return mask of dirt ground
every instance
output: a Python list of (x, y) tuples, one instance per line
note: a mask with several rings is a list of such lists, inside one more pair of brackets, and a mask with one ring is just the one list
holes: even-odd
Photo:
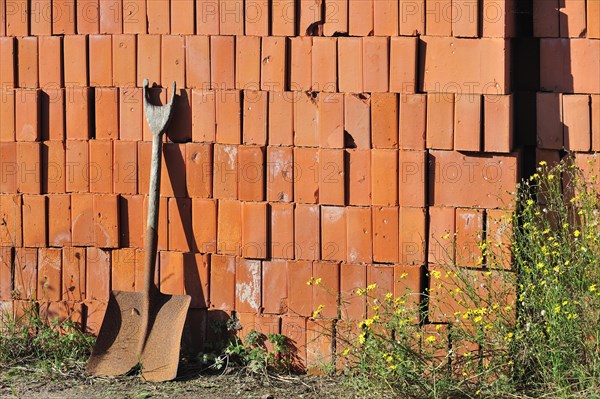
[(20, 398), (33, 399), (62, 398), (111, 399), (180, 398), (215, 399), (278, 399), (282, 398), (305, 399), (345, 399), (361, 397), (335, 378), (309, 376), (251, 377), (235, 371), (228, 375), (188, 375), (171, 382), (161, 383), (147, 383), (136, 377), (103, 378), (65, 377), (44, 378), (30, 375), (24, 372), (19, 373), (0, 371), (0, 398)]

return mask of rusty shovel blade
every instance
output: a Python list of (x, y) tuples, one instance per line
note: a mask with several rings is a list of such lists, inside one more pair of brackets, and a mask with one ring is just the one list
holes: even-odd
[(154, 281), (156, 262), (161, 160), (162, 150), (162, 136), (170, 120), (173, 107), (173, 100), (176, 88), (174, 83), (170, 102), (163, 106), (152, 105), (148, 100), (148, 81), (144, 80), (144, 107), (147, 119), (153, 135), (152, 155), (149, 196), (148, 219), (146, 233), (146, 251), (144, 265), (144, 288), (142, 292), (113, 291), (110, 296), (106, 313), (98, 337), (87, 366), (87, 372), (92, 375), (109, 376), (125, 374), (137, 366), (141, 366), (142, 378), (151, 381), (166, 381), (176, 377), (179, 360), (181, 336), (191, 299), (188, 295), (170, 295), (161, 293)]

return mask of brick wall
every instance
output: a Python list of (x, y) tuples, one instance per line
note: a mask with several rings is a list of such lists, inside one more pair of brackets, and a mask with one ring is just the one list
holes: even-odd
[[(151, 136), (143, 114), (141, 81), (149, 77), (155, 102), (165, 102), (177, 81), (176, 109), (164, 148), (160, 210), (157, 280), (163, 292), (192, 295), (185, 341), (197, 350), (210, 333), (209, 322), (236, 314), (245, 332), (252, 328), (267, 332), (282, 332), (296, 341), (301, 359), (309, 364), (332, 355), (332, 345), (319, 332), (351, 324), (367, 314), (364, 302), (354, 300), (338, 314), (338, 295), (348, 301), (353, 289), (377, 282), (381, 293), (425, 292), (428, 268), (442, 268), (448, 251), (439, 243), (445, 234), (456, 235), (457, 249), (450, 254), (462, 266), (481, 268), (478, 240), (498, 233), (498, 220), (510, 203), (510, 192), (532, 159), (559, 159), (565, 149), (583, 154), (600, 149), (600, 1), (596, 0), (468, 0), (279, 0), (268, 2), (233, 0), (0, 0), (0, 308), (18, 314), (25, 301), (38, 300), (44, 313), (79, 321), (89, 331), (97, 333), (110, 290), (140, 290), (150, 165)], [(329, 292), (305, 283), (313, 277), (322, 279)], [(308, 318), (319, 304), (325, 305), (320, 322)], [(431, 322), (447, 322), (443, 315)]]

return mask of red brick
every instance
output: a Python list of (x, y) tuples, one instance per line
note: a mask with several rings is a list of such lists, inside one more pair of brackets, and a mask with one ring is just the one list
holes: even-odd
[(84, 299), (85, 295), (86, 259), (85, 248), (80, 248), (64, 247), (62, 253), (62, 300), (79, 301)]
[(44, 171), (42, 183), (42, 192), (47, 193), (64, 193), (66, 180), (65, 171), (65, 143), (62, 141), (48, 141), (42, 144), (42, 167)]
[(119, 98), (120, 108), (119, 106), (120, 124), (120, 140), (128, 140), (137, 141), (142, 139), (143, 113), (143, 98), (142, 89), (134, 88), (121, 88)]
[(267, 118), (268, 96), (268, 92), (264, 91), (245, 90), (244, 92), (243, 105), (243, 143), (248, 144), (265, 145), (267, 140)]
[(161, 172), (161, 195), (172, 197), (186, 197), (186, 185), (185, 172), (186, 168), (185, 163), (185, 144), (169, 143), (165, 143), (163, 146), (163, 152)]
[(210, 279), (210, 287), (219, 287), (219, 289), (210, 289), (210, 307), (223, 310), (233, 310), (235, 305), (235, 270), (236, 258), (232, 256), (215, 255), (211, 256)]
[(296, 173), (294, 177), (294, 201), (298, 203), (319, 203), (319, 176), (320, 172), (319, 163), (319, 150), (315, 148), (308, 148), (294, 147), (294, 168)]
[(10, 36), (27, 36), (29, 33), (28, 25), (30, 21), (30, 3), (23, 0), (16, 0), (6, 5), (7, 11), (3, 18), (6, 22), (6, 28), (5, 33)]
[[(455, 97), (454, 124), (454, 149), (460, 151), (474, 151), (476, 152), (481, 150), (481, 134), (482, 122), (481, 118), (482, 104), (482, 96), (478, 95), (462, 94)], [(497, 127), (493, 126), (489, 126), (487, 120), (485, 125), (487, 129), (493, 129)], [(498, 96), (494, 96), (493, 99), (499, 98)], [(501, 122), (505, 125), (505, 121), (496, 121)]]
[(71, 199), (69, 195), (48, 195), (48, 245), (55, 247), (62, 247), (71, 243)]
[(17, 146), (15, 142), (0, 142), (0, 162), (2, 178), (0, 180), (0, 192), (5, 193), (17, 193), (17, 179), (19, 175), (19, 166), (17, 160), (16, 148)]
[(14, 295), (15, 299), (35, 300), (37, 296), (37, 282), (38, 256), (38, 250), (34, 248), (16, 248), (15, 251), (14, 280)]
[(220, 0), (219, 4), (220, 8), (220, 23), (219, 27), (221, 35), (244, 35), (244, 2), (241, 0)]
[(194, 89), (208, 89), (210, 86), (210, 44), (208, 36), (186, 36), (186, 52), (185, 56), (186, 64), (186, 87)]
[(89, 88), (84, 88), (72, 87), (66, 90), (66, 136), (69, 139), (80, 139), (84, 140), (90, 138), (91, 134), (91, 126), (93, 122), (90, 117), (91, 113), (91, 94)]
[(559, 93), (537, 93), (536, 101), (537, 117), (537, 147), (545, 149), (563, 149), (563, 125), (562, 127), (563, 112), (562, 95)]
[(263, 313), (280, 314), (286, 313), (288, 308), (287, 299), (287, 294), (288, 290), (287, 285), (287, 272), (286, 261), (281, 260), (279, 261), (267, 261), (263, 262), (262, 275), (262, 287), (263, 297), (262, 299)]
[(2, 62), (0, 69), (0, 82), (3, 87), (16, 87), (17, 85), (15, 78), (15, 63), (16, 59), (15, 48), (15, 41), (13, 37), (0, 37), (0, 58), (4, 60), (11, 60), (14, 62)]
[[(344, 130), (345, 140), (359, 149), (371, 149), (371, 123), (370, 96), (362, 94), (345, 94), (344, 109)], [(348, 142), (345, 147), (349, 147)]]
[(29, 247), (45, 247), (47, 243), (46, 233), (47, 229), (46, 220), (46, 197), (42, 196), (24, 195), (22, 199), (23, 201), (23, 209), (22, 213), (23, 221), (23, 245)]
[(215, 142), (216, 136), (216, 118), (215, 97), (214, 92), (205, 91), (205, 92), (194, 90), (192, 92), (192, 140), (196, 142)]
[(147, 25), (148, 33), (163, 34), (170, 34), (170, 3), (166, 0), (154, 0), (146, 3), (147, 11)]
[(396, 265), (394, 268), (394, 298), (405, 297), (413, 312), (417, 310), (416, 306), (421, 302), (421, 296), (424, 289), (423, 283), (424, 279), (424, 267), (421, 265)]
[(349, 4), (349, 0), (330, 0), (326, 2), (326, 6), (324, 14), (323, 35), (326, 36), (337, 36), (348, 33), (348, 24), (349, 14), (348, 10)]
[(377, 262), (398, 262), (399, 224), (399, 215), (398, 208), (388, 207), (374, 207), (372, 210), (372, 223), (373, 245), (373, 260)]
[(23, 245), (22, 234), (22, 204), (20, 195), (0, 195), (0, 212), (1, 220), (4, 220), (5, 228), (0, 230), (0, 246), (20, 247)]
[(89, 150), (87, 141), (73, 140), (66, 140), (66, 192), (89, 192), (89, 171), (88, 167), (89, 159)]
[(373, 0), (374, 8), (374, 35), (379, 36), (394, 36), (398, 35), (399, 23), (399, 5), (398, 1), (390, 0)]
[(176, 3), (170, 2), (170, 25), (172, 34), (194, 34), (194, 28), (195, 20), (194, 13), (195, 11), (194, 6), (195, 0), (184, 0)]
[(87, 42), (87, 37), (84, 35), (66, 35), (63, 40), (63, 49), (64, 81), (66, 87), (73, 86), (87, 86), (87, 53), (88, 49)]
[[(452, 25), (452, 35), (456, 37), (477, 37), (478, 35), (480, 10), (479, 9), (480, 5), (466, 0), (454, 0), (452, 3), (451, 17)], [(504, 34), (496, 34), (498, 30), (493, 28), (498, 25), (504, 20), (503, 15), (498, 15), (502, 12), (500, 3), (504, 3), (504, 0), (485, 0), (481, 5), (483, 9), (483, 26), (482, 30), (487, 31), (482, 35), (487, 36), (495, 36), (504, 37)], [(492, 7), (494, 7), (492, 16)]]
[[(31, 8), (30, 19), (30, 33), (35, 36), (48, 35), (52, 35), (52, 30), (50, 14), (52, 7), (50, 0), (33, 0), (30, 4)], [(3, 26), (0, 30), (3, 35), (5, 30)], [(4, 11), (2, 11), (3, 15)]]
[(482, 210), (468, 209), (462, 209), (460, 208), (456, 210), (456, 263), (461, 266), (475, 267), (481, 264), (483, 254), (479, 245), (483, 239), (483, 231), (484, 215)]
[(119, 141), (114, 141), (113, 154), (113, 189), (115, 193), (126, 194), (137, 194), (137, 146), (135, 142)]
[(319, 23), (323, 20), (322, 11), (323, 0), (300, 0), (299, 9), (295, 12), (300, 15), (297, 18), (299, 24), (298, 29), (300, 36), (322, 36), (322, 25)]
[(32, 142), (18, 142), (16, 147), (17, 157), (18, 176), (17, 177), (17, 190), (19, 193), (32, 194), (41, 194), (41, 182), (42, 178), (41, 163), (41, 147), (40, 143)]
[(38, 39), (34, 36), (27, 37), (21, 37), (17, 38), (18, 50), (18, 61), (17, 65), (18, 69), (19, 87), (24, 88), (35, 88), (39, 87), (38, 72)]
[(340, 300), (341, 316), (344, 320), (361, 321), (366, 318), (366, 305), (365, 296), (361, 296), (357, 295), (357, 290), (366, 288), (367, 269), (366, 265), (356, 264), (348, 264), (342, 263), (340, 271), (340, 286), (341, 296)]
[(400, 248), (399, 261), (404, 264), (424, 264), (426, 261), (426, 252), (425, 254), (427, 236), (426, 229), (426, 219), (425, 208), (400, 207)]
[(220, 18), (219, 13), (220, 9), (218, 0), (196, 0), (196, 33), (204, 35), (219, 35), (219, 22)]
[(364, 91), (368, 91), (363, 84), (363, 44), (364, 38), (354, 37), (340, 37), (338, 40), (338, 84), (340, 92), (362, 93)]
[(192, 197), (197, 197), (208, 198), (212, 197), (213, 171), (212, 170), (212, 147), (210, 144), (190, 143), (186, 143), (186, 174), (187, 192)]
[(217, 205), (216, 200), (196, 198), (192, 198), (192, 211), (193, 229), (196, 246), (200, 252), (206, 253), (207, 252), (215, 253), (217, 249)]
[(291, 202), (293, 198), (294, 170), (293, 149), (286, 147), (267, 147), (267, 180), (266, 184), (267, 190), (267, 201)]
[[(160, 54), (161, 46), (161, 36), (157, 35), (137, 35), (137, 85), (138, 87), (142, 86), (144, 78), (149, 78), (149, 86), (151, 87), (155, 84), (161, 84), (160, 57), (156, 56)], [(193, 74), (192, 69), (188, 69), (191, 76)], [(189, 52), (192, 52), (192, 45), (190, 44)]]
[(40, 119), (40, 90), (17, 89), (15, 92), (15, 133), (16, 141), (36, 141), (40, 139), (41, 126)]
[(293, 145), (294, 137), (293, 110), (292, 92), (269, 92), (268, 105), (268, 120), (266, 124), (268, 131), (268, 145), (274, 145), (289, 146)]
[(113, 189), (113, 177), (112, 172), (113, 164), (112, 141), (92, 140), (89, 143), (89, 166), (90, 192), (103, 193), (112, 193)]
[(436, 264), (443, 264), (450, 260), (454, 260), (454, 252), (455, 226), (455, 209), (448, 207), (438, 207), (434, 206), (429, 208), (429, 229), (428, 262)]
[(116, 64), (117, 60), (113, 58), (113, 41), (110, 35), (89, 35), (89, 59), (94, 60), (89, 67), (89, 80), (91, 85), (96, 86), (112, 86), (113, 80), (113, 62)]
[(286, 337), (290, 347), (292, 355), (291, 364), (291, 368), (294, 372), (303, 373), (306, 371), (306, 347), (307, 343), (306, 332), (306, 319), (301, 317), (281, 317), (281, 334)]
[(306, 336), (307, 345), (306, 346), (307, 358), (306, 356), (307, 369), (309, 373), (313, 372), (317, 373), (322, 370), (323, 365), (331, 365), (333, 362), (333, 322), (326, 320), (317, 320), (307, 319)]
[[(168, 249), (168, 198), (164, 197), (160, 197), (159, 204), (158, 227), (158, 243), (157, 248), (159, 251)], [(143, 242), (145, 242), (145, 235), (147, 231), (146, 227), (147, 225), (148, 202), (149, 200), (147, 196), (143, 196), (143, 211), (142, 216), (139, 220), (139, 222), (142, 226), (143, 236)]]
[(514, 108), (513, 95), (499, 96), (492, 96), (488, 95), (484, 97), (484, 151), (489, 152), (506, 153), (512, 151), (513, 144)]
[(308, 283), (312, 277), (312, 262), (306, 261), (287, 261), (287, 275), (288, 287), (287, 297), (288, 313), (299, 316), (309, 316), (312, 312), (312, 287)]
[(286, 72), (285, 68), (286, 62), (286, 43), (285, 38), (281, 37), (268, 36), (262, 38), (261, 61), (261, 89), (264, 90), (281, 91), (285, 90), (285, 84)]
[(264, 182), (264, 147), (244, 146), (238, 147), (238, 160), (239, 164), (238, 175), (238, 196), (240, 200), (249, 201), (260, 201), (264, 200), (265, 185)]
[(454, 94), (450, 93), (430, 93), (427, 97), (427, 137), (426, 142), (427, 148), (436, 149), (446, 149), (450, 150), (453, 148), (454, 136)]
[(345, 168), (347, 171), (348, 180), (347, 184), (348, 200), (348, 205), (362, 205), (367, 206), (371, 204), (371, 150), (346, 150)]
[[(173, 119), (170, 123), (166, 133), (168, 140), (178, 143), (184, 143), (192, 140), (192, 91), (189, 89), (177, 89), (174, 100), (173, 111), (178, 117)], [(172, 89), (168, 89), (167, 95), (170, 99)]]
[(399, 180), (398, 167), (398, 150), (392, 150), (376, 149), (371, 151), (371, 181), (372, 205), (378, 205), (389, 206), (398, 204), (398, 184)]
[(250, 36), (236, 36), (236, 64), (235, 77), (236, 87), (239, 89), (249, 89), (258, 90), (260, 87), (261, 61), (261, 41), (260, 37)]
[(318, 96), (316, 93), (300, 92), (294, 98), (294, 108), (293, 112), (294, 118), (294, 142), (295, 146), (312, 147), (317, 147), (319, 142), (318, 137)]
[(191, 296), (190, 308), (205, 308), (208, 306), (209, 298), (209, 277), (210, 259), (209, 255), (190, 253), (183, 253), (184, 283), (185, 293)]
[(559, 37), (559, 10), (560, 8), (558, 0), (533, 0), (533, 27), (534, 37)]
[(318, 205), (296, 204), (295, 213), (295, 221), (302, 220), (304, 223), (295, 223), (295, 231), (294, 235), (295, 249), (295, 253), (296, 259), (305, 260), (318, 260), (320, 257), (320, 218)]
[[(56, 140), (63, 141), (65, 133), (65, 96), (64, 89), (45, 89), (41, 94), (40, 102), (41, 106), (41, 117), (40, 121), (41, 127), (41, 136), (42, 140)], [(14, 134), (14, 128), (11, 133)]]
[(233, 145), (226, 145), (216, 144), (214, 147), (213, 183), (213, 194), (214, 198), (238, 198), (238, 147)]
[(592, 0), (586, 2), (587, 6), (587, 38), (600, 39), (600, 2)]
[(399, 129), (398, 106), (398, 98), (396, 94), (392, 93), (374, 93), (371, 97), (371, 126), (372, 144), (373, 148), (398, 148)]
[(242, 137), (242, 105), (240, 91), (217, 91), (215, 95), (216, 107), (215, 105), (216, 115), (216, 142), (226, 144), (240, 144)]
[(0, 141), (5, 142), (15, 142), (15, 92), (12, 88), (8, 89), (0, 88)]
[(442, 151), (430, 151), (430, 165), (429, 180), (431, 197), (429, 203), (434, 205), (492, 208), (511, 206), (511, 192), (515, 191), (515, 186), (519, 179), (519, 175), (517, 167), (519, 154), (517, 153), (502, 155), (467, 155), (456, 152)]
[[(124, 35), (115, 35), (112, 37), (113, 85), (123, 87), (135, 86), (137, 78), (136, 67), (136, 36), (126, 34)], [(182, 83), (182, 87), (184, 87), (183, 82)]]
[(511, 244), (513, 232), (511, 213), (505, 210), (486, 210), (486, 226), (485, 231), (489, 252), (486, 260), (488, 268), (501, 267), (508, 270), (512, 268), (512, 257)]
[(417, 48), (418, 42), (416, 38), (396, 37), (392, 37), (390, 44), (390, 63), (389, 67), (390, 71), (390, 75), (389, 87), (390, 91), (400, 93), (414, 93), (416, 89), (417, 58)]
[(346, 207), (346, 214), (347, 240), (346, 246), (347, 248), (347, 261), (353, 263), (371, 262), (373, 258), (372, 239), (372, 217), (370, 208)]
[(270, 21), (268, 9), (268, 4), (257, 0), (247, 0), (244, 5), (245, 27), (245, 35), (262, 36), (269, 36), (269, 29)]
[(13, 258), (13, 252), (11, 247), (0, 247), (0, 300), (4, 301), (8, 301), (12, 299), (12, 280)]
[(110, 259), (110, 251), (91, 247), (86, 250), (86, 299), (98, 300), (103, 301), (108, 301), (110, 292), (110, 268), (111, 264)]
[[(389, 60), (390, 56), (388, 52), (389, 44), (387, 37), (362, 37), (363, 58), (363, 90), (369, 92), (387, 92), (389, 87), (390, 65)], [(378, 5), (384, 1), (379, 1), (374, 4)], [(377, 5), (376, 10), (377, 13)]]
[(94, 221), (93, 198), (91, 194), (71, 194), (71, 221), (72, 243), (73, 246), (88, 246), (94, 244)]
[(135, 249), (130, 248), (121, 249), (112, 251), (111, 283), (112, 290), (121, 291), (136, 291), (135, 282), (135, 275), (136, 263)]
[(236, 270), (235, 277), (236, 281), (235, 290), (235, 308), (237, 312), (259, 313), (261, 306), (261, 261), (238, 258), (236, 265)]
[(452, 5), (450, 0), (430, 0), (426, 2), (426, 35), (431, 36), (452, 36)]
[(319, 317), (328, 318), (337, 318), (338, 314), (338, 299), (340, 291), (339, 283), (340, 277), (339, 263), (325, 262), (313, 262), (313, 277), (320, 280), (319, 284), (313, 284), (313, 292), (312, 301), (315, 312), (322, 304), (322, 309), (319, 314)]
[(484, 0), (483, 5), (484, 14), (483, 23), (483, 36), (488, 37), (512, 37), (516, 36), (517, 24), (517, 16), (518, 12), (517, 1), (513, 0)]
[(585, 36), (587, 32), (586, 27), (586, 2), (574, 0), (565, 0), (560, 3), (559, 21), (560, 31), (560, 37), (573, 37), (577, 38)]
[(169, 198), (169, 232), (168, 236), (169, 246), (169, 251), (174, 251), (191, 252), (195, 251), (194, 244), (194, 239), (192, 231), (192, 200), (189, 198)]
[(368, 303), (367, 312), (367, 316), (372, 317), (374, 313), (372, 307), (384, 302), (385, 296), (390, 292), (393, 296), (394, 288), (394, 267), (391, 265), (367, 265), (367, 285), (375, 284), (375, 288), (370, 293), (370, 297), (366, 299)]
[(61, 298), (61, 260), (62, 252), (60, 248), (40, 248), (38, 255), (39, 266), (38, 269), (38, 278), (37, 299), (47, 301), (59, 301)]
[(246, 202), (242, 204), (242, 256), (248, 258), (267, 259), (267, 235), (268, 231), (267, 224), (267, 204), (263, 202)]
[(100, 12), (99, 7), (99, 0), (81, 0), (76, 3), (77, 15), (76, 14), (77, 27), (77, 33), (82, 34), (90, 34), (99, 33)]
[(337, 38), (314, 37), (312, 49), (312, 89), (316, 91), (329, 92), (337, 92), (337, 61), (336, 46)]
[(540, 65), (550, 65), (552, 60), (561, 59), (566, 60), (555, 68), (540, 68), (540, 87), (542, 91), (547, 91), (567, 93), (600, 93), (600, 77), (595, 73), (600, 67), (600, 44), (597, 40), (579, 39), (540, 39)]
[(319, 121), (318, 119), (319, 145), (322, 148), (344, 148), (344, 98), (342, 93), (322, 93), (319, 97), (318, 109)]
[(366, 0), (362, 1), (349, 1), (348, 8), (349, 6), (349, 32), (351, 36), (366, 36), (372, 34), (373, 30), (373, 15), (374, 13), (373, 0)]
[(39, 68), (39, 83), (40, 87), (45, 89), (52, 88), (56, 89), (62, 87), (62, 77), (63, 73), (62, 68), (62, 60), (61, 56), (62, 46), (62, 38), (54, 36), (38, 36), (38, 55), (39, 59), (44, 61), (43, 68)]
[(346, 212), (344, 207), (322, 206), (321, 209), (321, 258), (324, 260), (340, 260), (345, 261), (347, 252), (346, 243)]
[(211, 80), (213, 88), (221, 90), (229, 90), (235, 88), (235, 46), (234, 37), (230, 36), (211, 36), (211, 41), (210, 45), (211, 53)]
[(52, 34), (56, 35), (59, 34), (75, 34), (75, 3), (67, 0), (52, 0), (52, 6), (54, 10), (51, 21), (52, 23)]
[(95, 88), (95, 139), (112, 139), (116, 140), (119, 136), (119, 117), (118, 113), (119, 101), (118, 89), (114, 88)]
[(113, 34), (119, 34), (123, 33), (123, 0), (99, 0), (100, 24), (100, 33)]
[(163, 35), (161, 45), (161, 76), (162, 86), (167, 88), (172, 87), (174, 80), (179, 88), (185, 88), (185, 48), (184, 37), (171, 35)]
[(295, 25), (296, 5), (293, 0), (282, 0), (272, 4), (271, 9), (272, 20), (271, 33), (272, 35), (281, 36), (294, 36), (295, 32)]
[(563, 109), (563, 137), (565, 150), (570, 151), (590, 151), (591, 147), (590, 103), (590, 99), (589, 95), (562, 95)]
[(344, 151), (340, 149), (319, 149), (319, 203), (331, 205), (345, 205), (345, 188)]
[(592, 151), (600, 151), (600, 95), (591, 95), (591, 125), (592, 147)]
[(161, 291), (167, 294), (178, 295), (184, 294), (184, 281), (183, 258), (183, 254), (180, 252), (164, 251), (160, 253), (160, 287)]
[(291, 90), (309, 90), (312, 86), (312, 55), (313, 39), (309, 36), (290, 37), (290, 86)]
[(241, 255), (241, 249), (240, 245), (242, 241), (242, 218), (241, 203), (234, 200), (219, 200), (218, 221), (218, 233), (217, 231), (218, 244), (217, 249), (220, 254), (233, 255)]
[(268, 229), (270, 248), (270, 254), (271, 258), (294, 259), (294, 205), (285, 203), (270, 203), (270, 229)]
[(93, 201), (94, 215), (94, 245), (101, 248), (119, 248), (119, 222), (118, 195), (94, 195)]
[(426, 180), (427, 172), (427, 154), (423, 151), (409, 151), (401, 150), (399, 154), (399, 202), (401, 206), (422, 207), (426, 207), (426, 194), (427, 184)]
[(119, 195), (119, 214), (120, 247), (125, 247), (140, 248), (144, 246), (144, 232), (146, 225), (140, 222), (144, 219), (144, 196), (140, 195)]

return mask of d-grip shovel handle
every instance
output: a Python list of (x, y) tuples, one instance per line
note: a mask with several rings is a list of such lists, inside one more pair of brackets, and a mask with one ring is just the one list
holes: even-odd
[(153, 136), (149, 194), (148, 213), (145, 244), (146, 250), (144, 268), (144, 292), (149, 295), (153, 292), (159, 292), (154, 280), (155, 268), (157, 255), (158, 229), (159, 201), (161, 173), (162, 147), (162, 135), (165, 131), (171, 119), (176, 88), (176, 82), (173, 82), (173, 89), (169, 103), (163, 106), (158, 106), (151, 103), (149, 98), (148, 87), (148, 78), (143, 81), (143, 98), (145, 115)]

